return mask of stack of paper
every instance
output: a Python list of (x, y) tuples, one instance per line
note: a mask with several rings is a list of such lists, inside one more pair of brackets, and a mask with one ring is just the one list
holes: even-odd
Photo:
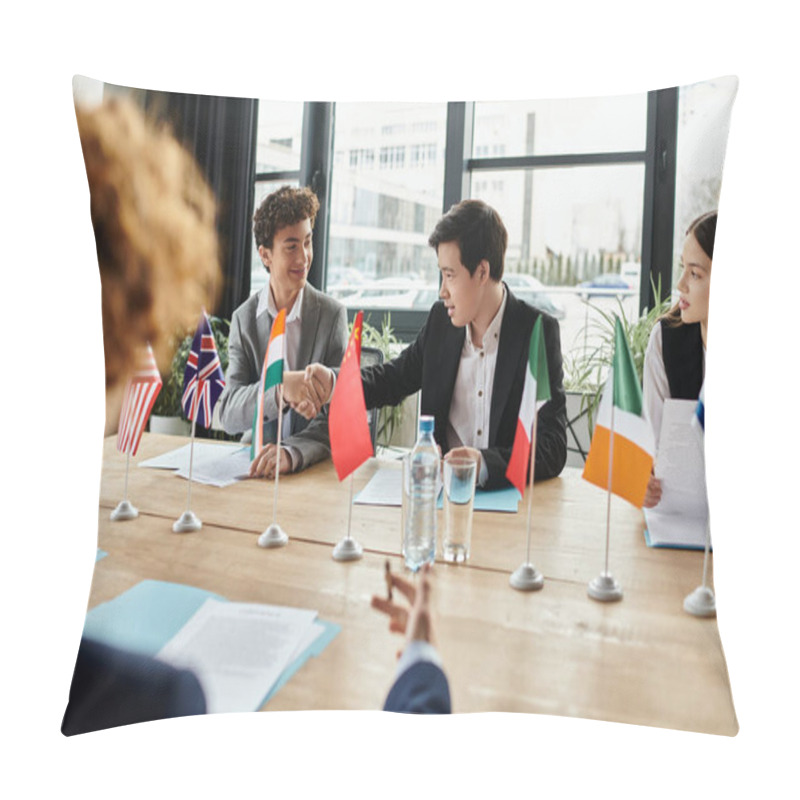
[(665, 400), (658, 451), (655, 464), (655, 475), (662, 483), (662, 498), (656, 507), (644, 511), (647, 525), (646, 539), (649, 546), (694, 549), (704, 549), (708, 522), (708, 508), (705, 477), (703, 443), (691, 422), (697, 404), (695, 400)]
[(232, 603), (208, 599), (187, 623), (157, 654), (158, 659), (177, 667), (192, 669), (203, 687), (208, 713), (257, 710), (284, 670), (323, 632), (322, 626), (315, 626), (316, 611), (258, 604)]
[[(212, 443), (195, 441), (192, 468), (192, 481), (222, 487), (227, 486), (248, 477), (250, 464), (249, 447), (233, 443)], [(188, 479), (191, 444), (181, 447), (156, 457), (140, 462), (139, 467), (176, 470), (176, 475)]]
[(230, 603), (220, 596), (196, 587), (162, 581), (144, 580), (117, 597), (90, 610), (86, 618), (83, 636), (121, 649), (156, 657), (175, 666), (193, 669), (203, 687), (209, 712), (253, 711), (261, 707), (310, 657), (319, 655), (340, 630), (339, 625), (317, 619), (317, 611), (256, 604)]

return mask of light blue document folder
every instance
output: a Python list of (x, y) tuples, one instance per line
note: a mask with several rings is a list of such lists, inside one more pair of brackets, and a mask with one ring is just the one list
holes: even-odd
[[(145, 579), (117, 597), (92, 609), (86, 614), (83, 636), (117, 647), (154, 657), (174, 635), (175, 636), (207, 599), (226, 601), (224, 597), (192, 586)], [(318, 619), (314, 622), (323, 626), (324, 630), (315, 640), (294, 662), (287, 666), (260, 705), (275, 694), (300, 668), (309, 657), (319, 655), (342, 628), (337, 624)]]

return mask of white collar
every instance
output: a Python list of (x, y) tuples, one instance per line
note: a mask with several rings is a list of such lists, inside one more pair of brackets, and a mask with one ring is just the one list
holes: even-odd
[(490, 350), (496, 350), (505, 309), (507, 304), (507, 298), (508, 294), (503, 283), (503, 297), (500, 307), (492, 320), (485, 333), (480, 347), (473, 344), (471, 333), (471, 323), (468, 323), (465, 342), (465, 349), (472, 351), (480, 351), (488, 346)]
[[(263, 312), (267, 311), (274, 320), (278, 313), (270, 288), (269, 273), (267, 283), (259, 293), (256, 315), (258, 318)], [(299, 293), (286, 319), (286, 324), (301, 319), (301, 308), (303, 299), (304, 287)]]

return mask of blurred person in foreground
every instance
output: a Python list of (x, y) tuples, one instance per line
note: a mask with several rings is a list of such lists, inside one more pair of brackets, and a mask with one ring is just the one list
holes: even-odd
[[(331, 368), (339, 368), (347, 345), (347, 320), (345, 306), (308, 284), (307, 279), (313, 257), (312, 234), (319, 203), (311, 189), (284, 186), (264, 199), (254, 215), (254, 234), (259, 255), (268, 274), (267, 284), (235, 310), (231, 324), (226, 384), (218, 403), (220, 422), (228, 434), (243, 433), (242, 442), (249, 442), (258, 400), (263, 365), (273, 322), (280, 311), (286, 309), (283, 396), (290, 408), (284, 413), (280, 455), (277, 451), (278, 387), (266, 394), (264, 405), (264, 446), (251, 465), (250, 476), (273, 477), (279, 457), (281, 474), (300, 471), (330, 456), (327, 409), (323, 410), (314, 382), (304, 380), (304, 368), (314, 361)], [(306, 415), (293, 411), (302, 406)]]
[(435, 643), (430, 599), (431, 593), (431, 565), (426, 563), (422, 568), (417, 586), (400, 576), (390, 573), (389, 580), (392, 587), (397, 589), (408, 600), (409, 608), (382, 597), (372, 596), (371, 607), (389, 615), (389, 630), (406, 636), (405, 648), (399, 653), (395, 681), (385, 701), (384, 710), (407, 713), (451, 714), (451, 702), (448, 683)]
[[(126, 379), (135, 371), (144, 348), (149, 341), (161, 370), (171, 362), (170, 341), (173, 333), (194, 328), (203, 307), (215, 301), (220, 279), (214, 197), (192, 159), (167, 131), (147, 123), (139, 110), (128, 101), (111, 100), (92, 110), (75, 109), (90, 191), (90, 208), (100, 270), (106, 383), (106, 436), (116, 431)], [(202, 688), (192, 672), (175, 668), (151, 658), (82, 638), (61, 731), (68, 735), (163, 718), (205, 713), (206, 705)]]
[[(676, 286), (679, 293), (678, 302), (657, 321), (651, 333), (645, 355), (643, 377), (643, 399), (645, 412), (653, 431), (657, 452), (660, 435), (664, 404), (667, 399), (698, 400), (705, 376), (705, 368), (711, 270), (718, 212), (711, 211), (695, 219), (687, 228), (680, 262), (681, 275)], [(651, 474), (643, 505), (649, 509), (659, 504), (662, 496), (661, 482)]]
[[(515, 436), (528, 361), (530, 335), (537, 317), (542, 317), (551, 395), (539, 412), (534, 471), (535, 481), (556, 477), (566, 464), (566, 408), (558, 320), (516, 298), (502, 279), (508, 234), (498, 213), (481, 200), (470, 199), (453, 206), (437, 223), (428, 244), (436, 250), (441, 278), (440, 293), (415, 341), (395, 358), (385, 364), (361, 369), (367, 409), (396, 404), (421, 389), (421, 414), (435, 417), (434, 437), (445, 457), (469, 457), (477, 462), (477, 485), (488, 490), (510, 486), (506, 474)], [(314, 365), (306, 370), (325, 387), (326, 400), (334, 387), (326, 371)]]

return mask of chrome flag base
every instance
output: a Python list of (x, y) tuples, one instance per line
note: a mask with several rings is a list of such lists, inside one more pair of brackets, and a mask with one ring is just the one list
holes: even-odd
[(333, 559), (339, 561), (351, 561), (360, 559), (363, 554), (363, 549), (356, 541), (349, 537), (344, 537), (334, 548), (332, 555)]
[(609, 573), (604, 573), (591, 581), (588, 586), (588, 595), (593, 599), (604, 602), (616, 601), (622, 599), (623, 593), (620, 585)]
[(716, 616), (715, 596), (711, 589), (704, 586), (700, 586), (687, 596), (684, 601), (684, 610), (689, 613), (701, 617), (712, 617)]
[(172, 526), (172, 531), (178, 533), (193, 532), (201, 529), (202, 523), (198, 517), (190, 510), (186, 510), (181, 516)]
[(539, 590), (543, 587), (544, 581), (543, 575), (532, 565), (526, 563), (517, 568), (514, 573), (510, 576), (510, 585), (514, 588), (521, 591), (528, 591)]
[(126, 499), (121, 501), (111, 513), (110, 518), (113, 521), (123, 521), (137, 518), (139, 511)]
[(265, 548), (273, 548), (285, 546), (288, 542), (289, 537), (280, 527), (277, 523), (273, 523), (258, 537), (258, 546)]

